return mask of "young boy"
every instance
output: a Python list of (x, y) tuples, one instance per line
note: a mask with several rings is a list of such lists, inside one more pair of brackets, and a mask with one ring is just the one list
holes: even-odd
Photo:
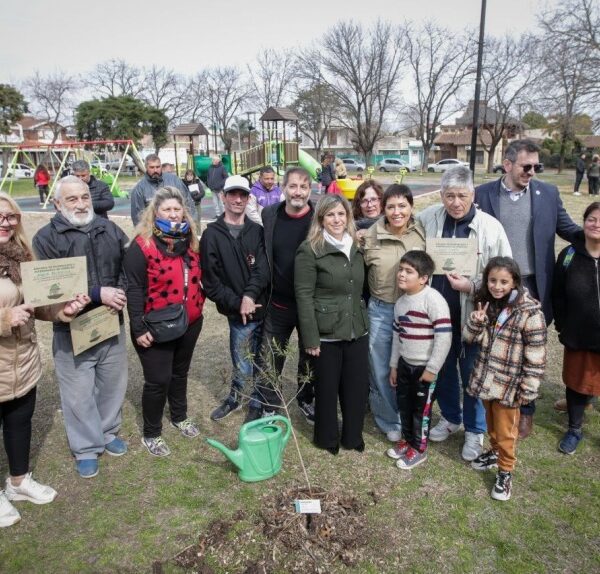
[(449, 308), (443, 296), (427, 284), (435, 269), (434, 261), (423, 251), (409, 251), (401, 258), (397, 278), (399, 287), (404, 293), (397, 301), (394, 308), (394, 333), (390, 366), (390, 385), (396, 388), (398, 406), (401, 422), (403, 439), (387, 451), (387, 455), (396, 460), (397, 466), (402, 469), (411, 469), (425, 461), (430, 422), (432, 399), (436, 379), (450, 349), (452, 334)]

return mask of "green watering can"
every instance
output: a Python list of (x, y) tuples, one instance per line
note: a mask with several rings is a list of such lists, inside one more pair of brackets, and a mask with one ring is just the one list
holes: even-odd
[[(279, 415), (275, 415), (250, 422), (245, 424), (240, 428), (238, 450), (232, 451), (218, 441), (211, 439), (206, 439), (209, 444), (223, 453), (239, 470), (238, 475), (241, 480), (247, 482), (254, 482), (264, 480), (272, 477), (280, 471), (282, 464), (283, 452), (291, 433), (291, 425), (288, 419)], [(284, 423), (286, 427), (284, 435), (284, 428), (274, 423), (279, 422)]]

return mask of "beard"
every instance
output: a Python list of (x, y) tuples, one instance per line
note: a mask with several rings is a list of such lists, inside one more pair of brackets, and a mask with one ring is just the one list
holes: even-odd
[(69, 211), (69, 210), (63, 207), (62, 213), (69, 222), (76, 227), (84, 227), (91, 223), (94, 217), (94, 211), (90, 208), (88, 209), (85, 215), (81, 214), (77, 214), (73, 211)]

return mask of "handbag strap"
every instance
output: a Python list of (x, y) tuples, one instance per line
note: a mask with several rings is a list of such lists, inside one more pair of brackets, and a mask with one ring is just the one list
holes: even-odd
[(187, 300), (188, 284), (189, 269), (184, 259), (183, 263), (184, 271), (184, 296), (183, 303), (185, 304)]

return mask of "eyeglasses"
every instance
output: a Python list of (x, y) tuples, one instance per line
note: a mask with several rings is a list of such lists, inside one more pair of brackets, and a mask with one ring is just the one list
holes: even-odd
[(360, 205), (363, 205), (376, 204), (380, 202), (380, 199), (378, 198), (364, 198), (360, 201)]
[(14, 227), (18, 225), (21, 219), (21, 215), (19, 214), (8, 214), (6, 215), (0, 214), (0, 225), (3, 225), (6, 221), (10, 226)]
[(527, 164), (519, 166), (523, 169), (524, 172), (529, 172), (533, 169), (535, 173), (540, 173), (543, 167), (541, 163), (538, 163), (534, 164)]

